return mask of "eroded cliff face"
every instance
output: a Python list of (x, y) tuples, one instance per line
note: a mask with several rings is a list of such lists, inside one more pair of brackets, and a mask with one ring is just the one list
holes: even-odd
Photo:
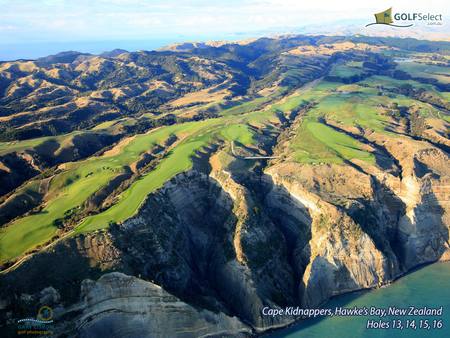
[[(208, 158), (209, 165), (178, 175), (148, 197), (136, 215), (121, 224), (114, 224), (106, 231), (77, 236), (63, 241), (47, 252), (38, 254), (1, 280), (11, 285), (5, 289), (2, 314), (6, 322), (14, 322), (14, 313), (23, 313), (24, 309), (50, 302), (54, 309), (58, 324), (56, 330), (59, 335), (94, 337), (108, 335), (112, 337), (135, 336), (163, 337), (172, 336), (192, 337), (249, 335), (289, 324), (297, 318), (262, 316), (264, 306), (275, 307), (293, 306), (315, 307), (335, 295), (359, 289), (375, 287), (388, 283), (417, 265), (449, 258), (448, 195), (445, 190), (448, 179), (447, 169), (448, 157), (443, 151), (423, 142), (399, 139), (394, 144), (375, 135), (366, 136), (392, 155), (393, 170), (387, 171), (376, 165), (357, 163), (350, 165), (327, 164), (321, 165), (303, 165), (287, 161), (275, 161), (264, 168), (250, 169), (244, 159), (234, 158), (227, 162), (219, 157), (227, 155), (227, 149), (214, 149)], [(45, 284), (32, 282), (40, 273), (40, 267), (56, 264), (59, 271), (49, 274)], [(22, 301), (14, 304), (14, 297), (19, 297)], [(78, 290), (67, 295), (67, 289)]]
[[(302, 278), (301, 303), (305, 306), (317, 305), (333, 295), (363, 288), (373, 287), (387, 283), (420, 264), (449, 259), (448, 156), (441, 150), (425, 142), (402, 137), (392, 140), (373, 133), (362, 137), (385, 150), (400, 170), (388, 171), (356, 161), (347, 165), (302, 165), (284, 162), (273, 165), (265, 172), (273, 180), (275, 189), (268, 195), (275, 194), (282, 187), (308, 210), (311, 217), (311, 238), (307, 246), (299, 250), (307, 250), (310, 256)], [(289, 205), (282, 210), (285, 215), (293, 207)]]
[(65, 327), (66, 334), (82, 337), (152, 337), (186, 337), (229, 336), (240, 337), (251, 332), (251, 329), (237, 318), (228, 316), (221, 312), (213, 312), (186, 304), (157, 285), (138, 278), (116, 272), (104, 275), (97, 281), (84, 280), (82, 284), (81, 302), (72, 307), (65, 310), (61, 315), (70, 316), (73, 312), (82, 314), (68, 324), (69, 330)]
[(294, 297), (294, 282), (291, 268), (287, 261), (284, 239), (281, 233), (255, 204), (250, 193), (242, 186), (235, 182), (228, 172), (214, 172), (210, 176), (194, 171), (178, 176), (148, 200), (137, 216), (125, 222), (113, 231), (119, 247), (125, 252), (127, 263), (145, 277), (153, 280), (186, 301), (214, 310), (237, 315), (245, 322), (250, 323), (256, 330), (285, 324), (261, 316), (260, 309), (266, 305), (289, 304)]
[(447, 97), (450, 88), (443, 75), (448, 70), (448, 44), (440, 42), (383, 39), (362, 37), (289, 36), (228, 44), (183, 44), (167, 52), (128, 52), (118, 50), (97, 56), (68, 52), (32, 61), (0, 62), (0, 140), (0, 173), (0, 337), (16, 336), (17, 320), (34, 317), (43, 304), (54, 308), (55, 337), (180, 337), (257, 335), (267, 330), (287, 325), (300, 318), (263, 315), (262, 309), (290, 306), (317, 307), (336, 294), (385, 285), (418, 265), (449, 258), (449, 108)]
[(384, 254), (378, 249), (373, 241), (354, 220), (331, 204), (323, 200), (318, 196), (303, 189), (294, 183), (290, 183), (277, 175), (274, 175), (275, 191), (271, 191), (269, 195), (277, 194), (278, 186), (284, 187), (286, 191), (308, 211), (311, 217), (310, 230), (310, 240), (302, 246), (294, 248), (302, 253), (303, 273), (299, 286), (300, 302), (305, 307), (315, 307), (331, 296), (357, 289), (375, 286), (392, 277), (392, 271)]

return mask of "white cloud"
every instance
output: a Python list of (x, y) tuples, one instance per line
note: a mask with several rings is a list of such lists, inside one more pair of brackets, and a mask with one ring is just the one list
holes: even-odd
[[(426, 1), (410, 0), (382, 0), (372, 1), (350, 0), (343, 1), (333, 0), (230, 0), (226, 1), (202, 0), (69, 0), (0, 0), (1, 9), (0, 18), (1, 27), (16, 27), (12, 29), (17, 35), (0, 36), (0, 42), (9, 39), (27, 40), (39, 39), (52, 40), (85, 39), (90, 40), (121, 37), (128, 38), (137, 38), (151, 34), (155, 36), (181, 34), (189, 35), (204, 34), (229, 34), (240, 32), (274, 31), (314, 24), (330, 24), (336, 21), (371, 20), (374, 13), (391, 6), (398, 10), (429, 11), (448, 13), (447, 1), (441, 0)], [(3, 32), (7, 28), (0, 28)], [(448, 25), (443, 28), (448, 30)]]

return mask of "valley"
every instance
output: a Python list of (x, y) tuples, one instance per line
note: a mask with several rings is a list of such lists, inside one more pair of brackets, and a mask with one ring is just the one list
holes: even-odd
[(35, 60), (0, 62), (0, 255), (1, 331), (12, 335), (17, 317), (44, 303), (52, 307), (59, 336), (106, 334), (108, 326), (134, 334), (150, 326), (159, 337), (185, 330), (185, 337), (204, 335), (249, 336), (290, 325), (300, 318), (262, 316), (261, 308), (290, 306), (317, 307), (337, 295), (386, 285), (419, 265), (450, 259), (449, 206), (450, 43), (397, 38), (309, 36), (296, 36), (260, 39), (228, 44), (184, 44), (153, 52), (113, 52), (103, 55), (67, 52)]

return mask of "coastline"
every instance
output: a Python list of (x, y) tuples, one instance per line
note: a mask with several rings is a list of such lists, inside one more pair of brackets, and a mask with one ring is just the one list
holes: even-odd
[[(391, 286), (400, 280), (410, 275), (427, 267), (437, 264), (450, 264), (450, 258), (444, 254), (445, 258), (443, 260), (442, 257), (438, 260), (432, 262), (419, 264), (402, 274), (398, 276), (394, 279), (382, 285), (369, 288), (363, 288), (346, 292), (341, 293), (333, 296), (328, 299), (318, 306), (319, 308), (323, 308), (332, 301), (342, 296), (360, 293), (363, 294), (380, 289), (387, 288)], [(304, 324), (311, 321), (315, 319), (320, 321), (328, 319), (326, 317), (319, 318), (301, 318), (297, 319), (290, 323), (284, 326), (275, 328), (270, 328), (267, 330), (262, 332), (258, 332), (252, 335), (252, 337), (271, 337), (274, 335), (279, 334), (281, 330), (293, 328), (299, 325)]]

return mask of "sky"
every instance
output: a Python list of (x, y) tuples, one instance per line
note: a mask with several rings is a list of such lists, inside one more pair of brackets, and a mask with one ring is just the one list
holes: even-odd
[[(333, 26), (356, 25), (361, 26), (373, 20), (373, 14), (392, 6), (397, 10), (438, 13), (448, 17), (448, 0), (419, 1), (415, 0), (307, 0), (226, 0), (222, 1), (208, 0), (0, 0), (0, 59), (19, 57), (32, 57), (54, 51), (80, 48), (86, 51), (104, 48), (153, 49), (172, 42), (211, 40), (230, 40), (274, 34), (312, 32), (326, 28), (332, 30)], [(437, 28), (448, 33), (448, 24), (444, 21), (444, 27)]]

